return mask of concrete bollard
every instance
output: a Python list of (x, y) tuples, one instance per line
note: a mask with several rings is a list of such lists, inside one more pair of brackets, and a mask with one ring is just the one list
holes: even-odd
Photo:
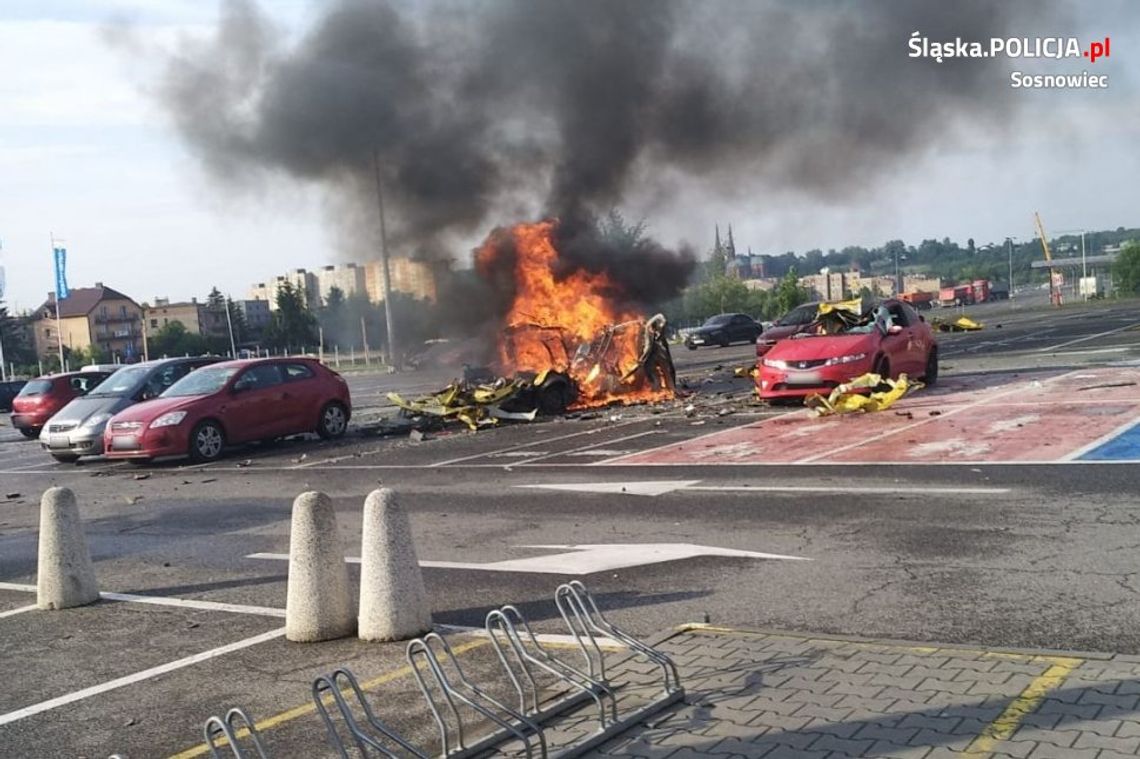
[(431, 613), (407, 515), (399, 506), (395, 493), (388, 488), (371, 492), (365, 501), (362, 542), (361, 589), (359, 611), (359, 638), (369, 641), (392, 641), (412, 638), (431, 630)]
[(352, 635), (355, 627), (348, 584), (348, 576), (333, 505), (328, 496), (319, 492), (304, 492), (295, 499), (292, 512), (286, 610), (286, 639), (296, 642), (312, 642), (335, 639)]
[(64, 609), (91, 604), (100, 599), (94, 569), (86, 543), (74, 493), (69, 488), (53, 487), (46, 491), (42, 498), (38, 552), (37, 607), (46, 610)]

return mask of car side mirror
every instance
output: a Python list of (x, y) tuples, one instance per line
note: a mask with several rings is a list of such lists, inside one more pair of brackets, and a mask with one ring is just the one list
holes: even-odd
[(920, 314), (919, 313), (918, 317), (921, 322), (925, 322), (926, 321), (924, 316)]
[(232, 385), (231, 392), (234, 394), (238, 394), (242, 393), (251, 389), (251, 384), (247, 382), (239, 382)]
[(902, 326), (896, 325), (891, 325), (886, 332), (890, 335), (895, 335), (900, 334), (903, 330)]

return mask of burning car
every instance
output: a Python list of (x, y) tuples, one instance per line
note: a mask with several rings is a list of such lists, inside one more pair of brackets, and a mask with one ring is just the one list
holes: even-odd
[(891, 299), (870, 307), (858, 300), (834, 304), (819, 304), (817, 317), (810, 329), (778, 342), (759, 360), (755, 386), (762, 399), (799, 398), (818, 393), (827, 394), (836, 387), (862, 375), (873, 372), (883, 377), (896, 378), (903, 374), (920, 378), (927, 384), (935, 383), (938, 373), (938, 347), (931, 327), (909, 304)]
[(488, 279), (500, 278), (505, 271), (511, 277), (512, 299), (499, 327), (490, 375), (481, 382), (465, 379), (431, 395), (409, 401), (393, 393), (388, 397), (408, 414), (460, 419), (473, 429), (503, 419), (533, 419), (535, 414), (553, 414), (616, 403), (624, 404), (670, 400), (676, 395), (676, 374), (666, 337), (667, 321), (661, 314), (645, 319), (621, 297), (620, 288), (603, 272), (565, 269), (554, 243), (555, 220), (496, 229), (476, 254), (476, 268)]
[(530, 421), (537, 415), (554, 415), (598, 405), (635, 402), (646, 397), (674, 397), (676, 382), (675, 370), (664, 333), (667, 325), (664, 315), (659, 314), (648, 320), (607, 325), (589, 342), (579, 342), (564, 329), (539, 325), (519, 325), (504, 332), (505, 347), (511, 357), (524, 350), (532, 356), (528, 363), (549, 365), (540, 371), (520, 370), (511, 378), (501, 377), (482, 382), (466, 379), (456, 382), (440, 391), (414, 400), (407, 400), (392, 392), (388, 398), (410, 416), (459, 419), (473, 429), (505, 419)]

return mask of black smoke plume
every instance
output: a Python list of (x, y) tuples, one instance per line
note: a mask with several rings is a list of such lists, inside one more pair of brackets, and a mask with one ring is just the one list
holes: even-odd
[[(393, 247), (400, 255), (441, 255), (459, 240), (469, 241), (497, 224), (549, 216), (564, 220), (559, 232), (570, 264), (605, 269), (615, 263), (588, 233), (591, 217), (678, 177), (688, 177), (746, 198), (766, 184), (836, 199), (866, 190), (871, 179), (956, 135), (963, 127), (1009, 129), (1017, 108), (1002, 72), (1008, 61), (908, 58), (912, 31), (938, 41), (1031, 35), (1057, 18), (1048, 2), (969, 0), (946, 2), (742, 0), (335, 0), (291, 43), (248, 0), (227, 2), (213, 40), (185, 44), (172, 57), (160, 92), (182, 136), (215, 176), (238, 185), (265, 175), (317, 183), (331, 191), (334, 224), (342, 231), (346, 255), (368, 259), (376, 249), (375, 168), (387, 193)], [(657, 247), (631, 282), (637, 301), (675, 294), (691, 272), (691, 262)]]

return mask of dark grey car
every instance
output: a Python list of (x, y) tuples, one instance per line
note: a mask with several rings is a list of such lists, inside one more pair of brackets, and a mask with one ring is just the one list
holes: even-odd
[(44, 427), (39, 438), (42, 447), (58, 461), (73, 462), (82, 456), (97, 455), (103, 453), (103, 433), (107, 421), (118, 412), (136, 403), (154, 398), (194, 369), (223, 360), (215, 357), (195, 357), (156, 360), (122, 367), (90, 393), (74, 399), (53, 416)]

